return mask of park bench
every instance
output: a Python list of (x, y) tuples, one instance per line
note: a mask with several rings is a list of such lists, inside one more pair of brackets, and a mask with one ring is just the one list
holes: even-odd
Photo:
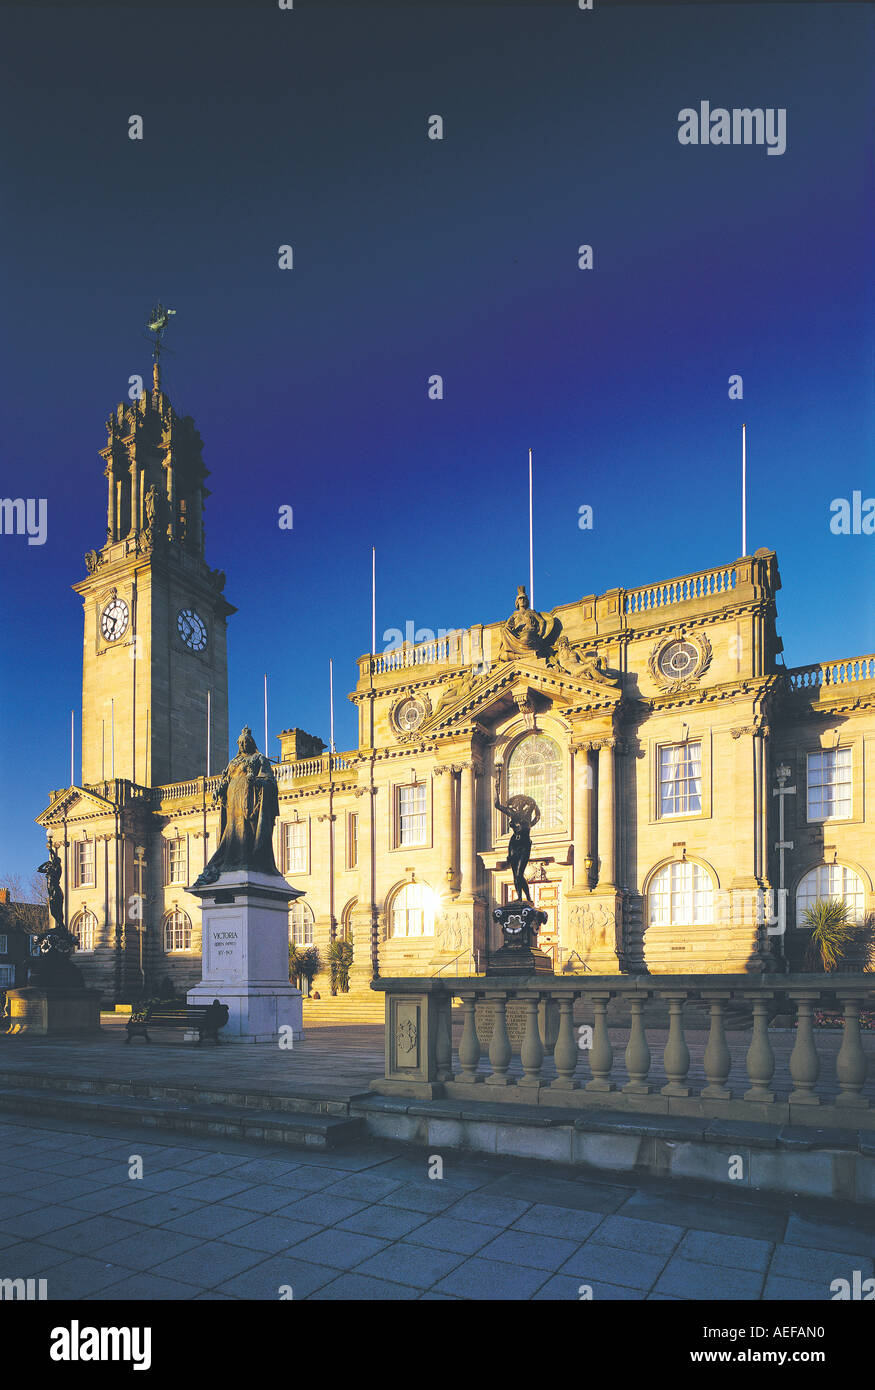
[(202, 1042), (206, 1036), (219, 1044), (219, 1030), (227, 1024), (229, 1016), (228, 1006), (216, 1001), (210, 1005), (166, 1005), (150, 1004), (134, 1010), (126, 1027), (126, 1042), (130, 1043), (133, 1036), (141, 1034), (147, 1042), (151, 1041), (148, 1031), (149, 1027), (183, 1029), (191, 1033), (197, 1033), (197, 1043)]

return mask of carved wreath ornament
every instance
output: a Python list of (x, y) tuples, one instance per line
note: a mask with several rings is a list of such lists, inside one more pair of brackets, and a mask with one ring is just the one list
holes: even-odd
[(669, 692), (676, 691), (700, 678), (709, 667), (712, 655), (711, 645), (704, 633), (696, 633), (695, 637), (690, 637), (682, 630), (678, 629), (667, 638), (663, 638), (653, 649), (648, 659), (648, 668), (656, 683)]
[(391, 721), (397, 733), (404, 737), (412, 737), (431, 714), (431, 702), (426, 694), (409, 692), (393, 705), (390, 715)]

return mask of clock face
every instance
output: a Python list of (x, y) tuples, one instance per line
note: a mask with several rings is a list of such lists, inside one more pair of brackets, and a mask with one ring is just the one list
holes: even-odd
[(405, 732), (414, 732), (422, 723), (426, 714), (425, 704), (417, 698), (412, 697), (403, 701), (396, 711), (395, 718), (398, 728)]
[(668, 680), (683, 680), (694, 672), (699, 662), (699, 652), (693, 644), (684, 640), (678, 640), (668, 645), (660, 655), (659, 660), (659, 670)]
[(114, 642), (120, 639), (127, 630), (129, 621), (129, 612), (126, 602), (116, 597), (106, 607), (101, 615), (100, 626), (102, 635), (107, 642)]
[(207, 644), (207, 630), (205, 622), (194, 609), (184, 609), (179, 612), (177, 619), (177, 624), (180, 637), (184, 644), (191, 650), (199, 652), (204, 650)]

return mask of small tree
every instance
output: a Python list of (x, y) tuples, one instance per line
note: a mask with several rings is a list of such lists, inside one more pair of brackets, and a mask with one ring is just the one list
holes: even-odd
[(806, 910), (803, 917), (803, 925), (811, 930), (805, 961), (808, 970), (830, 973), (840, 969), (846, 964), (855, 944), (856, 934), (849, 906), (843, 899), (835, 898), (817, 899)]
[(334, 939), (329, 946), (328, 955), (332, 993), (348, 992), (349, 986), (349, 973), (353, 959), (353, 942), (351, 936)]

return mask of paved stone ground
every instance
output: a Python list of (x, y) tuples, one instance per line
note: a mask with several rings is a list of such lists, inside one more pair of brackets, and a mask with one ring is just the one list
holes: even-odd
[[(604, 1180), (537, 1163), (445, 1153), (443, 1178), (430, 1179), (426, 1152), (371, 1142), (335, 1152), (308, 1153), (238, 1142), (32, 1117), (6, 1115), (0, 1121), (0, 1278), (46, 1277), (49, 1299), (277, 1300), (282, 1286), (291, 1285), (294, 1299), (359, 1300), (578, 1300), (587, 1284), (595, 1300), (829, 1300), (831, 1280), (874, 1273), (875, 1213), (843, 1206), (705, 1189), (680, 1182)], [(144, 1177), (129, 1178), (130, 1155), (143, 1156)]]

